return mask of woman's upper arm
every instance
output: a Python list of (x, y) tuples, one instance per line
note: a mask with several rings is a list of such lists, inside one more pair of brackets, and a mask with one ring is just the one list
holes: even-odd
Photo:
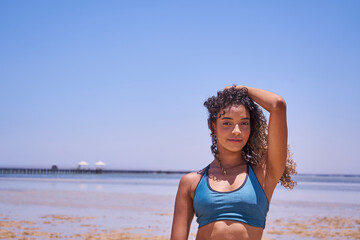
[(194, 173), (190, 173), (183, 176), (180, 181), (176, 197), (175, 204), (174, 212), (172, 229), (171, 234), (171, 240), (184, 240), (188, 238), (190, 227), (194, 214), (193, 205), (193, 201), (191, 193), (192, 189), (191, 187), (194, 180)]
[(279, 96), (270, 113), (268, 129), (268, 149), (266, 165), (267, 171), (267, 175), (273, 179), (277, 182), (281, 177), (284, 171), (286, 163), (287, 155), (287, 131), (286, 108), (286, 104), (284, 100)]

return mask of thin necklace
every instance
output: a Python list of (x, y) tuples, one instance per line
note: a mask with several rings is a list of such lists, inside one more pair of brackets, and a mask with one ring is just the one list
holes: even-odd
[(222, 161), (217, 158), (216, 159), (217, 161), (219, 166), (221, 169), (223, 175), (226, 176), (227, 176), (227, 174), (226, 170), (223, 166), (221, 162)]
[[(227, 171), (223, 166), (220, 159), (216, 158), (215, 159), (217, 160), (218, 164), (221, 169), (223, 175), (226, 176), (227, 176)], [(228, 170), (241, 165), (243, 164), (238, 164), (240, 165), (236, 165), (232, 167), (229, 167)]]

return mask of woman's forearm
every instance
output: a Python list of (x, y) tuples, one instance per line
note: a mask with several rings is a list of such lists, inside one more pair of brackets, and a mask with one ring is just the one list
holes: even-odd
[(283, 110), (286, 108), (286, 104), (284, 99), (280, 96), (276, 94), (266, 90), (251, 87), (241, 86), (237, 86), (239, 89), (244, 87), (248, 89), (248, 93), (249, 97), (259, 104), (262, 107), (271, 113), (271, 112), (279, 110)]

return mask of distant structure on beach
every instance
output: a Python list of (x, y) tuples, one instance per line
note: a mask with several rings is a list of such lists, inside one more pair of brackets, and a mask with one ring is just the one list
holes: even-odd
[(87, 168), (89, 164), (85, 161), (82, 161), (78, 163), (78, 169), (87, 169)]
[(90, 168), (88, 162), (84, 161), (79, 161), (76, 168), (60, 168), (54, 164), (49, 168), (23, 168), (25, 167), (6, 168), (0, 167), (0, 175), (5, 174), (101, 174), (105, 173), (116, 174), (128, 173), (133, 174), (185, 174), (191, 171), (178, 171), (156, 170), (124, 170), (106, 169), (106, 163), (99, 161), (95, 163), (95, 168)]
[[(89, 163), (85, 161), (82, 161), (78, 163), (78, 165), (77, 169), (80, 170), (86, 170), (90, 169), (89, 167)], [(103, 170), (105, 168), (106, 164), (104, 162), (100, 161), (99, 161), (95, 163), (95, 169), (98, 170)]]
[(95, 163), (96, 170), (103, 170), (106, 165), (104, 162), (100, 161), (99, 161)]

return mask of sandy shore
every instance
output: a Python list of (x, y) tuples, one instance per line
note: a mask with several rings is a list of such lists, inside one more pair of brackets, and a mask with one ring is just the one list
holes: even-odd
[[(155, 236), (151, 234), (152, 229), (143, 229), (145, 233), (138, 234), (129, 232), (135, 229), (127, 228), (120, 230), (107, 230), (93, 224), (89, 224), (88, 221), (96, 218), (94, 217), (83, 217), (60, 215), (45, 215), (36, 221), (17, 221), (11, 220), (9, 216), (0, 215), (0, 239), (74, 239), (98, 239), (96, 240), (105, 239), (137, 239), (141, 240), (149, 239), (158, 240), (169, 239), (165, 236)], [(68, 234), (60, 232), (52, 231), (52, 228), (60, 227), (58, 226), (62, 224), (65, 229), (68, 224), (75, 225), (77, 229), (78, 227), (79, 233)]]
[[(95, 224), (90, 224), (96, 217), (83, 217), (64, 215), (47, 215), (41, 216), (37, 221), (13, 221), (10, 216), (0, 215), (0, 239), (80, 239), (93, 240), (117, 239), (161, 240), (169, 239), (169, 236), (161, 235), (157, 235), (156, 229), (142, 227), (138, 229), (130, 228), (126, 228), (119, 230), (111, 230), (103, 229)], [(263, 240), (279, 239), (279, 236), (292, 239), (360, 239), (360, 218), (326, 217), (298, 221), (294, 220), (292, 221), (281, 219), (271, 222), (265, 231), (267, 236), (263, 237)], [(77, 227), (79, 233), (68, 234), (61, 232), (57, 232), (53, 230), (61, 225), (66, 228), (70, 224)], [(133, 233), (136, 230), (143, 233)], [(194, 237), (194, 233), (192, 233), (190, 237)]]
[[(338, 217), (318, 217), (311, 219), (300, 220), (292, 219), (288, 220), (280, 219), (271, 222), (265, 231), (266, 235), (268, 236), (295, 236), (299, 239), (360, 239), (360, 218), (344, 217)], [(273, 239), (278, 239), (277, 237)]]
[[(50, 182), (50, 187), (46, 187), (43, 182), (35, 181), (23, 182), (9, 181), (1, 181), (0, 188), (0, 239), (32, 239), (36, 240), (49, 239), (72, 239), (76, 240), (89, 239), (123, 239), (156, 240), (169, 239), (171, 226), (174, 200), (174, 193), (159, 194), (157, 185), (139, 185), (139, 189), (135, 193), (134, 189), (137, 185), (129, 185), (123, 184), (124, 188), (110, 191), (104, 188), (109, 185), (104, 185), (84, 183), (63, 183), (55, 181)], [(337, 240), (360, 239), (360, 204), (343, 202), (326, 202), (306, 201), (301, 199), (308, 199), (309, 195), (297, 200), (288, 200), (274, 199), (271, 204), (262, 240), (283, 240), (322, 239)], [(191, 227), (189, 240), (195, 239), (198, 224), (194, 221)], [(73, 189), (76, 184), (78, 190)]]

